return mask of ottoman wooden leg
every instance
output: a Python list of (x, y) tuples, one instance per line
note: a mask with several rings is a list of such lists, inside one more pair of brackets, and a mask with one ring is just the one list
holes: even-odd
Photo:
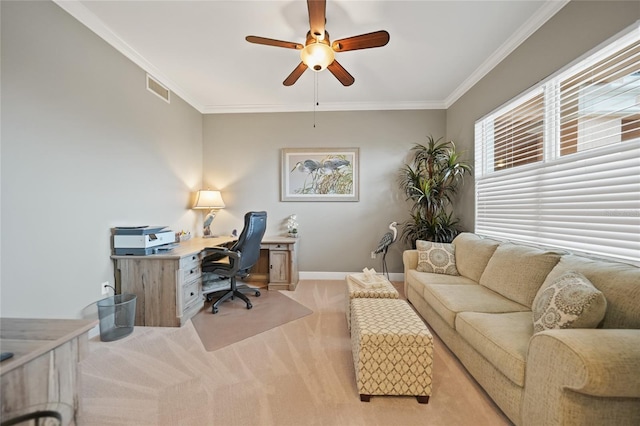
[(371, 395), (364, 394), (360, 394), (360, 398), (361, 402), (370, 402)]
[(418, 403), (423, 404), (428, 404), (429, 398), (429, 396), (416, 396)]

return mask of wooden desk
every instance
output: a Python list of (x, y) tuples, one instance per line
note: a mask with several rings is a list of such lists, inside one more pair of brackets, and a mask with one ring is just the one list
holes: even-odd
[[(79, 374), (77, 368), (78, 362), (82, 360), (88, 351), (88, 339), (87, 332), (98, 324), (98, 320), (32, 319), (0, 318), (0, 347), (2, 351), (14, 352), (14, 357), (0, 363), (1, 418), (6, 421), (8, 413), (14, 414), (27, 408), (49, 404), (49, 408), (59, 405), (58, 411), (68, 423), (73, 419), (68, 419), (70, 414), (74, 419), (79, 410)], [(64, 407), (69, 408), (70, 413), (64, 413)]]
[[(137, 302), (135, 325), (142, 326), (182, 326), (194, 315), (204, 307), (204, 299), (201, 294), (202, 287), (201, 268), (201, 253), (204, 248), (225, 245), (233, 241), (234, 237), (217, 237), (213, 238), (196, 238), (180, 243), (179, 246), (169, 252), (144, 256), (113, 255), (116, 289), (121, 293), (132, 293), (137, 295)], [(269, 264), (265, 272), (262, 261), (257, 265), (253, 282), (265, 283), (269, 289), (283, 289), (294, 290), (298, 282), (297, 254), (295, 248), (298, 239), (286, 237), (264, 237), (261, 246), (261, 258), (267, 257)]]

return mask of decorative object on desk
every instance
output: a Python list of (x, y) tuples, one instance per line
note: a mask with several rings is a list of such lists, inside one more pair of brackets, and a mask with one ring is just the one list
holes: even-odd
[(379, 243), (377, 247), (373, 254), (383, 253), (382, 259), (383, 273), (384, 275), (386, 273), (388, 279), (389, 276), (386, 264), (386, 255), (388, 251), (389, 246), (395, 242), (397, 238), (397, 222), (394, 221), (389, 224), (390, 231), (384, 234)]
[(183, 241), (187, 241), (191, 239), (191, 232), (185, 232), (183, 229), (181, 232), (177, 234), (177, 236), (176, 241), (183, 242)]
[(290, 237), (297, 238), (298, 236), (298, 228), (297, 215), (293, 214), (288, 217), (287, 222), (287, 228), (288, 234)]
[(326, 149), (322, 148), (292, 149), (282, 149), (281, 180), (281, 201), (359, 201), (359, 148), (340, 148)]
[(193, 209), (208, 209), (210, 210), (203, 222), (203, 235), (205, 238), (209, 237), (213, 237), (210, 227), (216, 215), (219, 210), (225, 208), (225, 204), (219, 191), (207, 190), (199, 190), (196, 195)]

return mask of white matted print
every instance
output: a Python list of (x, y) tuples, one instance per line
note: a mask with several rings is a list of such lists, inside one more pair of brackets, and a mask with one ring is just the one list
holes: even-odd
[(359, 171), (359, 148), (282, 148), (281, 201), (359, 201), (358, 181)]

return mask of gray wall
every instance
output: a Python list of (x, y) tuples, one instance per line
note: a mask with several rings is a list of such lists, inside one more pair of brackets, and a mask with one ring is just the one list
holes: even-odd
[[(446, 137), (457, 141), (460, 148), (468, 151), (472, 159), (474, 154), (473, 137), (475, 121), (563, 67), (640, 19), (640, 1), (571, 1), (535, 33), (530, 37), (447, 110)], [(469, 184), (464, 187), (460, 195), (459, 209), (463, 226), (467, 229), (474, 229), (475, 221), (475, 208), (473, 179), (469, 179)]]
[(144, 72), (52, 2), (23, 2), (1, 1), (2, 92), (1, 117), (1, 315), (9, 317), (78, 317), (84, 307), (101, 298), (100, 283), (107, 281), (113, 284), (113, 269), (110, 257), (110, 228), (119, 225), (166, 225), (177, 229), (194, 227), (198, 216), (188, 208), (189, 192), (200, 187), (202, 178), (202, 115), (175, 96), (169, 105), (146, 90)]
[[(220, 212), (212, 229), (214, 233), (228, 233), (234, 228), (241, 229), (243, 212), (254, 209), (268, 211), (268, 235), (282, 234), (285, 230), (283, 225), (289, 214), (296, 213), (300, 224), (299, 267), (302, 272), (354, 272), (370, 266), (381, 272), (381, 258), (372, 261), (370, 254), (388, 228), (390, 221), (404, 222), (409, 216), (409, 208), (398, 188), (398, 171), (406, 160), (408, 150), (416, 143), (425, 143), (428, 133), (438, 137), (444, 135), (445, 113), (441, 110), (423, 111), (316, 112), (316, 128), (313, 127), (313, 113), (236, 114), (218, 115), (206, 115), (204, 121), (204, 185), (221, 191), (228, 208)], [(358, 147), (360, 151), (360, 202), (280, 202), (280, 172), (281, 148), (312, 148)], [(398, 241), (387, 254), (387, 263), (391, 272), (402, 272), (401, 252), (403, 247)]]

